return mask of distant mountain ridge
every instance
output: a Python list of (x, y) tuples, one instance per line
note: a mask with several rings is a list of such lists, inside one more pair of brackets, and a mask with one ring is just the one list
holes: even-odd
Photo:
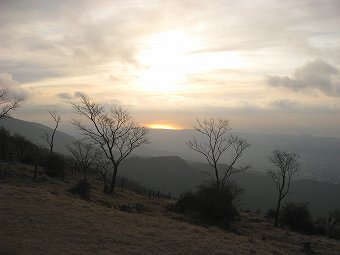
[[(144, 158), (134, 157), (130, 158), (123, 162), (118, 173), (121, 175), (138, 182), (143, 186), (157, 190), (177, 196), (184, 192), (196, 189), (198, 185), (212, 180), (212, 169), (208, 164), (202, 163), (197, 163), (191, 164), (179, 157), (173, 156), (162, 156), (158, 157)], [(325, 182), (301, 179), (292, 182), (291, 191), (285, 201), (292, 201), (308, 203), (313, 215), (318, 216), (326, 216), (328, 212), (334, 208), (340, 208), (340, 185)], [(231, 180), (235, 180), (244, 191), (241, 197), (241, 204), (243, 209), (260, 210), (263, 214), (270, 208), (275, 206), (277, 197), (276, 190), (272, 181), (266, 174), (254, 171), (247, 171), (242, 173), (233, 175)]]
[[(268, 158), (274, 149), (280, 149), (297, 153), (301, 156), (302, 170), (299, 174), (298, 178), (305, 178), (335, 183), (340, 183), (340, 138), (323, 137), (319, 137), (303, 135), (263, 134), (258, 134), (240, 133), (234, 132), (239, 136), (246, 139), (250, 143), (251, 147), (245, 151), (239, 163), (241, 165), (251, 164), (253, 169), (260, 172), (266, 172), (271, 166)], [(179, 156), (188, 161), (206, 162), (204, 157), (200, 154), (189, 149), (186, 142), (193, 137), (199, 135), (193, 130), (150, 130), (151, 143), (147, 146), (155, 152), (154, 156), (166, 155), (164, 153), (165, 149), (168, 155)], [(142, 154), (141, 150), (137, 153)]]
[[(38, 123), (25, 121), (17, 119), (10, 117), (6, 117), (1, 119), (0, 120), (0, 126), (8, 130), (12, 135), (17, 134), (25, 137), (32, 142), (43, 146), (48, 147), (47, 143), (42, 137), (45, 132), (52, 133), (53, 131), (52, 129), (44, 125)], [(69, 153), (66, 147), (67, 144), (70, 144), (76, 140), (75, 138), (69, 135), (57, 130), (55, 136), (54, 150), (59, 153), (65, 154)]]

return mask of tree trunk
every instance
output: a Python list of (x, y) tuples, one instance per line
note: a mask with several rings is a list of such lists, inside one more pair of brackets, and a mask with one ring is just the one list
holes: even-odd
[(37, 164), (35, 164), (34, 173), (34, 177), (33, 178), (35, 182), (36, 180), (38, 167)]
[(52, 157), (53, 147), (50, 147), (50, 150), (48, 159), (47, 174), (50, 175), (51, 175), (51, 163)]
[(218, 169), (216, 165), (214, 168), (215, 169), (216, 183), (217, 188), (220, 188), (220, 182), (219, 178)]
[(65, 176), (65, 170), (66, 169), (62, 168), (62, 172), (61, 181), (64, 182)]
[(281, 194), (280, 194), (277, 205), (275, 217), (275, 221), (274, 226), (276, 227), (278, 226), (279, 218), (280, 208), (282, 197), (281, 199)]
[(114, 192), (115, 187), (116, 183), (116, 178), (118, 170), (118, 165), (116, 164), (114, 164), (114, 170), (112, 176), (110, 189), (110, 193), (113, 194)]

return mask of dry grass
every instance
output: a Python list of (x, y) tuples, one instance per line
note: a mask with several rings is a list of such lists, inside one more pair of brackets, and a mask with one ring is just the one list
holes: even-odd
[[(41, 177), (39, 182), (35, 183), (29, 180), (32, 170), (22, 166), (10, 171), (14, 173), (4, 181), (0, 182), (0, 254), (150, 254), (319, 254), (340, 254), (340, 242), (316, 236), (308, 236), (273, 228), (271, 224), (255, 214), (242, 214), (241, 221), (234, 223), (229, 232), (213, 227), (206, 228), (185, 222), (181, 216), (167, 211), (165, 207), (168, 201), (152, 200), (128, 191), (118, 189), (117, 193), (113, 196), (102, 194), (100, 186), (95, 185), (89, 201), (83, 200), (67, 191), (74, 185), (73, 179), (65, 183)], [(142, 203), (147, 210), (142, 214), (123, 212), (117, 209), (120, 204), (137, 203)], [(308, 253), (308, 242), (315, 253)]]

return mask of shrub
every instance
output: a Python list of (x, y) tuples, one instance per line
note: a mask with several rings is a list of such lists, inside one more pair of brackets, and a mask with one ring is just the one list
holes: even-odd
[[(52, 155), (50, 159), (50, 167), (49, 171), (46, 172), (48, 176), (53, 177), (62, 177), (64, 173), (65, 167), (65, 158), (63, 155), (56, 153), (52, 153)], [(48, 167), (48, 159), (47, 157), (45, 164), (46, 167)]]
[(327, 225), (327, 233), (330, 238), (337, 239), (339, 240), (340, 238), (340, 210), (335, 209), (329, 213), (329, 215)]
[(308, 207), (308, 203), (298, 203), (288, 202), (282, 207), (280, 215), (280, 223), (285, 226), (287, 226), (293, 230), (302, 232), (306, 234), (312, 234), (313, 232), (313, 224), (311, 215)]
[(80, 197), (84, 199), (88, 199), (90, 196), (90, 194), (91, 184), (83, 180), (80, 180), (70, 191), (75, 194), (79, 195)]
[(266, 219), (270, 220), (274, 220), (276, 215), (276, 213), (275, 209), (270, 209), (266, 212), (265, 217)]
[(318, 217), (314, 223), (314, 233), (318, 235), (327, 235), (328, 232), (327, 219), (320, 217)]
[(203, 223), (214, 224), (225, 228), (229, 227), (229, 223), (234, 220), (238, 214), (236, 200), (241, 191), (241, 190), (235, 183), (229, 183), (223, 187), (218, 188), (214, 185), (206, 185), (199, 187), (197, 192), (193, 193), (189, 192), (183, 195), (177, 202), (174, 208), (175, 211), (188, 215), (195, 220)]

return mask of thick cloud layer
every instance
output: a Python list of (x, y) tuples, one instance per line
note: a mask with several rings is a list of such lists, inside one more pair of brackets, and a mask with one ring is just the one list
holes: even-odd
[(287, 88), (296, 91), (314, 91), (321, 92), (327, 95), (332, 96), (340, 96), (340, 90), (339, 73), (337, 68), (326, 62), (320, 59), (318, 59), (307, 63), (303, 66), (295, 70), (295, 71), (291, 77), (285, 76), (269, 76), (267, 81), (270, 86), (276, 87)]

